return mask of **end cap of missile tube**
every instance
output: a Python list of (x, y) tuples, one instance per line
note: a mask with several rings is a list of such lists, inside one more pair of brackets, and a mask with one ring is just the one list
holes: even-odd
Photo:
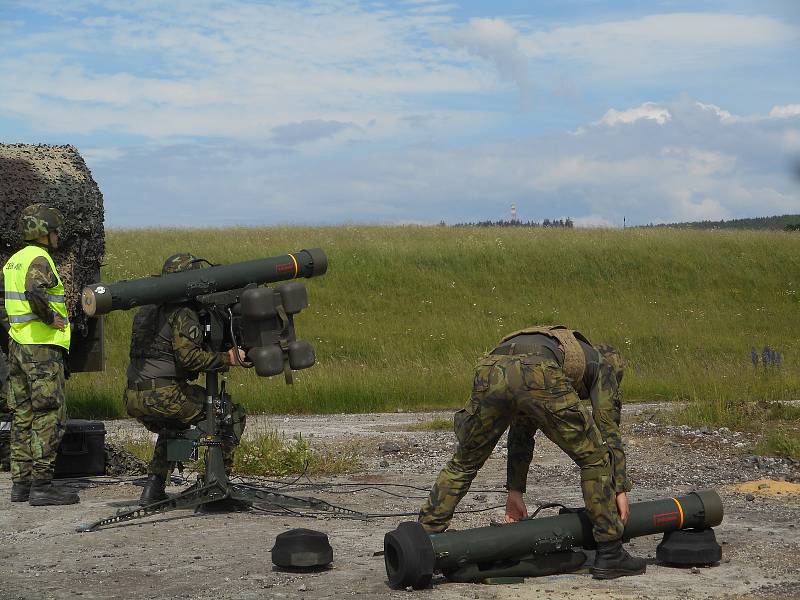
[(327, 272), (328, 264), (327, 256), (321, 248), (311, 248), (302, 250), (310, 256), (312, 263), (312, 272), (310, 276), (313, 277), (321, 276)]
[(385, 534), (384, 541), (384, 556), (386, 571), (390, 586), (397, 589), (410, 586), (416, 589), (422, 589), (428, 587), (431, 581), (435, 565), (434, 549), (430, 538), (421, 524), (414, 522), (402, 522), (396, 529)]
[(724, 508), (719, 494), (713, 489), (699, 490), (691, 493), (695, 495), (701, 500), (704, 511), (704, 528), (713, 527), (718, 525), (722, 522), (724, 514)]
[(109, 289), (104, 284), (98, 283), (84, 287), (81, 296), (81, 303), (83, 310), (86, 315), (91, 317), (108, 313), (112, 307), (112, 295)]
[(302, 528), (297, 528), (282, 533), (277, 536), (272, 550), (272, 561), (275, 565), (285, 569), (321, 569), (327, 567), (333, 560), (333, 551), (326, 533)]

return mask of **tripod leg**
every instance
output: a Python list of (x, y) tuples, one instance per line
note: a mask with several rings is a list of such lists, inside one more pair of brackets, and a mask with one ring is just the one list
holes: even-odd
[(228, 489), (230, 498), (254, 504), (263, 504), (283, 508), (303, 508), (328, 513), (334, 517), (343, 517), (367, 520), (368, 516), (363, 513), (331, 504), (323, 500), (310, 497), (298, 497), (287, 495), (259, 486), (248, 484), (231, 484)]
[(228, 497), (228, 490), (215, 481), (209, 485), (195, 486), (171, 498), (132, 510), (122, 512), (107, 518), (91, 523), (79, 525), (76, 529), (77, 532), (89, 532), (94, 531), (104, 526), (133, 520), (157, 514), (161, 514), (175, 510), (193, 508)]

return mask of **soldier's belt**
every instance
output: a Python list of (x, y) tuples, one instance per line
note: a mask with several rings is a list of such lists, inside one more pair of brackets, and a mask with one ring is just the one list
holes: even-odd
[(152, 378), (154, 379), (149, 379), (136, 383), (128, 382), (128, 389), (134, 391), (143, 391), (152, 390), (164, 387), (173, 386), (177, 384), (177, 380), (170, 378)]
[(522, 355), (522, 354), (541, 359), (537, 362), (542, 362), (546, 360), (552, 360), (557, 362), (556, 356), (547, 348), (542, 346), (530, 344), (517, 344), (513, 343), (500, 346), (494, 349), (491, 353), (493, 355)]

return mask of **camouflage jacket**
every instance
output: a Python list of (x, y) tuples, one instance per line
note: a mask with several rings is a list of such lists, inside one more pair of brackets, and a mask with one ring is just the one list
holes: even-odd
[[(26, 293), (26, 298), (31, 307), (31, 311), (39, 317), (44, 323), (49, 325), (53, 323), (55, 314), (50, 307), (47, 298), (47, 290), (56, 286), (57, 278), (46, 258), (38, 257), (32, 261), (27, 273), (25, 285)], [(4, 327), (8, 326), (4, 295), (0, 293), (0, 319)], [(5, 290), (5, 284), (2, 272), (0, 270), (0, 290)]]
[(188, 305), (153, 305), (142, 307), (134, 318), (132, 330), (128, 379), (131, 383), (162, 377), (182, 380), (193, 379), (202, 371), (215, 370), (225, 370), (228, 366), (227, 353), (208, 351), (203, 344), (203, 329), (196, 311)]
[(184, 370), (194, 374), (208, 370), (225, 370), (229, 365), (227, 359), (227, 353), (207, 351), (203, 346), (203, 332), (197, 312), (188, 306), (183, 305), (169, 315), (168, 321), (173, 333), (172, 341), (174, 354), (177, 364)]
[[(613, 366), (601, 358), (600, 353), (596, 353), (600, 368), (594, 369), (595, 375), (588, 387), (588, 398), (583, 400), (591, 403), (593, 419), (610, 451), (613, 464), (614, 485), (616, 492), (630, 491), (632, 486), (627, 474), (626, 456), (620, 432), (621, 410), (621, 391), (618, 384), (616, 372)], [(515, 418), (509, 430), (508, 439), (507, 489), (524, 492), (529, 468), (532, 461), (536, 426), (527, 418)]]

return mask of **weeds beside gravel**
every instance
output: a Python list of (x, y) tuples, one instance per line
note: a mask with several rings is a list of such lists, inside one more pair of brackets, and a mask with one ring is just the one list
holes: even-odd
[[(236, 451), (231, 475), (264, 476), (284, 476), (304, 473), (310, 475), (338, 475), (353, 472), (362, 468), (362, 463), (355, 450), (339, 453), (326, 449), (313, 449), (307, 439), (299, 435), (288, 439), (283, 435), (274, 430), (267, 430), (244, 438)], [(122, 443), (125, 449), (136, 457), (148, 462), (152, 457), (154, 442), (149, 434), (126, 438)], [(202, 458), (185, 465), (192, 470), (202, 470)]]
[(792, 405), (780, 402), (760, 400), (737, 400), (718, 395), (711, 398), (692, 398), (684, 405), (665, 414), (665, 419), (674, 424), (688, 423), (693, 426), (727, 427), (733, 430), (751, 432), (762, 436), (755, 449), (758, 454), (783, 456), (787, 458), (800, 459), (800, 406)]
[(399, 430), (406, 431), (449, 431), (453, 429), (453, 422), (451, 418), (436, 417), (434, 419), (427, 421), (406, 424), (398, 427)]

